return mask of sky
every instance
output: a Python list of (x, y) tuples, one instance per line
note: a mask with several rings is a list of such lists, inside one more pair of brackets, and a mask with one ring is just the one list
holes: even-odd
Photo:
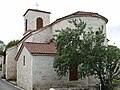
[[(15, 40), (20, 39), (23, 37), (24, 29), (24, 19), (23, 15), (27, 10), (28, 9), (37, 9), (45, 11), (51, 12), (50, 19), (50, 21), (51, 23), (57, 19), (75, 12), (78, 11), (96, 12), (105, 17), (108, 19), (108, 22), (106, 26), (107, 34), (107, 38), (110, 40), (109, 43), (110, 44), (118, 46), (120, 49), (120, 9), (119, 11), (120, 5), (120, 1), (118, 0), (1, 0), (0, 3), (0, 40), (1, 40), (6, 44), (12, 40)], [(36, 2), (39, 5), (37, 6), (36, 7)]]

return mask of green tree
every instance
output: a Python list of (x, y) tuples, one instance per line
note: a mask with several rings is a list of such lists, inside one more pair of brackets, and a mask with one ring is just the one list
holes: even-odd
[(0, 55), (3, 55), (3, 50), (5, 46), (4, 42), (0, 40)]
[(117, 80), (118, 76), (120, 73), (120, 61), (119, 63), (120, 57), (120, 49), (115, 46), (105, 46), (104, 42), (105, 40), (105, 36), (103, 32), (103, 26), (98, 29), (97, 32), (93, 32), (90, 27), (89, 29), (91, 29), (87, 32), (84, 30), (87, 24), (80, 20), (74, 20), (70, 21), (74, 26), (74, 28), (68, 28), (68, 27), (65, 29), (57, 30), (58, 34), (56, 36), (56, 43), (57, 53), (54, 62), (54, 66), (55, 70), (57, 73), (58, 77), (62, 78), (64, 76), (68, 73), (71, 68), (77, 65), (78, 67), (78, 78), (84, 78), (87, 76), (93, 75), (100, 80), (101, 88), (103, 90), (108, 90), (112, 89), (113, 85), (113, 83), (112, 85), (113, 80)]
[(10, 41), (6, 46), (6, 49), (16, 45), (19, 43), (19, 40), (14, 40)]
[(84, 28), (85, 30), (86, 24), (83, 22), (81, 20), (79, 24), (76, 23), (76, 20), (72, 20), (74, 21), (70, 21), (70, 23), (74, 23), (75, 28), (73, 29), (72, 29), (68, 27), (65, 29), (57, 30), (55, 31), (60, 33), (55, 37), (57, 38), (56, 41), (57, 54), (55, 58), (54, 64), (55, 70), (56, 70), (58, 75), (60, 78), (66, 75), (66, 73), (68, 73), (70, 68), (71, 68), (77, 64), (78, 64), (82, 61), (78, 60), (80, 58), (80, 54), (78, 53), (82, 52), (80, 50), (81, 46), (82, 48), (81, 43), (81, 39), (80, 35), (84, 34), (83, 33)]

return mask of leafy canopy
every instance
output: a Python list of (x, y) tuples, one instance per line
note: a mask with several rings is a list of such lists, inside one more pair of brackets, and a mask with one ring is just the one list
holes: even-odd
[(76, 66), (74, 65), (78, 65), (78, 77), (80, 78), (84, 78), (87, 76), (93, 75), (100, 80), (100, 85), (101, 83), (102, 90), (106, 90), (106, 87), (110, 89), (113, 84), (112, 83), (113, 81), (118, 79), (118, 75), (120, 74), (120, 49), (115, 46), (109, 45), (107, 46), (105, 43), (106, 38), (103, 32), (104, 27), (102, 26), (96, 30), (98, 32), (92, 31), (92, 30), (91, 26), (88, 31), (85, 31), (86, 25), (87, 24), (80, 20), (71, 20), (70, 23), (74, 25), (74, 28), (70, 28), (68, 27), (65, 29), (57, 30), (58, 34), (56, 36), (56, 43), (57, 53), (54, 61), (54, 65), (55, 71), (56, 71), (59, 78), (61, 78), (67, 74), (69, 72), (70, 68)]
[(73, 21), (69, 21), (69, 22), (74, 24), (75, 28), (73, 29), (72, 29), (68, 27), (65, 29), (57, 30), (57, 32), (59, 32), (57, 36), (56, 34), (56, 39), (57, 37), (56, 41), (57, 55), (56, 55), (54, 63), (54, 67), (57, 72), (57, 73), (60, 78), (66, 75), (67, 72), (68, 74), (68, 70), (77, 63), (79, 64), (80, 62), (79, 58), (81, 57), (80, 55), (81, 51), (80, 51), (82, 47), (81, 44), (81, 38), (83, 38), (79, 36), (83, 34), (83, 30), (85, 29), (86, 25), (85, 23), (80, 20), (80, 22), (81, 23), (77, 24), (76, 20), (71, 20)]

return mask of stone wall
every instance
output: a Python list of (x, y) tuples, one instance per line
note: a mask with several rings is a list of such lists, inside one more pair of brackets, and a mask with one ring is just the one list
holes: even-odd
[(7, 69), (5, 71), (6, 79), (16, 79), (17, 70), (15, 69), (17, 69), (16, 66), (17, 61), (16, 63), (15, 58), (17, 51), (17, 46), (14, 46), (6, 50), (6, 65), (5, 69)]
[[(53, 64), (54, 56), (48, 56), (44, 55), (46, 56), (34, 56), (33, 63), (33, 69), (32, 67), (33, 73), (33, 86), (34, 90), (38, 90), (41, 88), (49, 88), (53, 86), (51, 85), (61, 82), (68, 81), (68, 76), (64, 77), (60, 80), (59, 79), (57, 76), (56, 72), (54, 71)], [(39, 89), (37, 89), (38, 87)]]
[(2, 73), (1, 77), (5, 78), (6, 69), (6, 65), (4, 59), (6, 57), (3, 57), (2, 60)]
[(0, 56), (0, 64), (2, 64), (2, 56)]
[(33, 32), (31, 36), (25, 40), (25, 42), (29, 42), (40, 43), (46, 43), (50, 41), (51, 38), (52, 40), (52, 32), (51, 27), (47, 27), (47, 29), (46, 27), (44, 31), (44, 29), (41, 31), (39, 30), (35, 32)]
[[(25, 47), (24, 46), (22, 53), (21, 51), (21, 55), (20, 55), (18, 60), (17, 63), (17, 85), (24, 88), (24, 89), (28, 90), (32, 90), (32, 80), (33, 82), (32, 75), (32, 56), (31, 55)], [(25, 55), (25, 64), (23, 60), (23, 59)]]

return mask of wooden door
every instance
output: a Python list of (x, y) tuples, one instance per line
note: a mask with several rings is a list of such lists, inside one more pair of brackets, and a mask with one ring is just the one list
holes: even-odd
[(78, 80), (78, 73), (77, 75), (78, 71), (77, 73), (78, 69), (78, 66), (76, 64), (73, 68), (72, 66), (69, 73), (69, 80), (72, 81)]

